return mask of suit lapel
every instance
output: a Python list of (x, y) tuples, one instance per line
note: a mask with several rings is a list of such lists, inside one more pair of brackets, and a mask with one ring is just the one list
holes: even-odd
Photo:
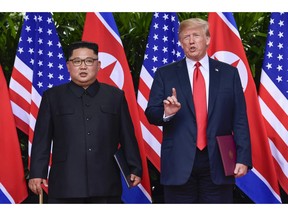
[(181, 90), (183, 94), (187, 104), (190, 109), (194, 115), (195, 117), (194, 103), (193, 103), (191, 86), (188, 74), (188, 71), (186, 63), (186, 58), (183, 59), (183, 60), (179, 62), (178, 66), (178, 70), (177, 74), (179, 81)]
[(217, 65), (217, 61), (210, 58), (209, 59), (209, 92), (208, 111), (208, 120), (212, 113), (217, 96), (219, 88), (220, 78), (220, 69), (218, 63)]

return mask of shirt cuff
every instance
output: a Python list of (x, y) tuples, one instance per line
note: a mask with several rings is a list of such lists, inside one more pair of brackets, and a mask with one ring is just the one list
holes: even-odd
[(163, 121), (166, 122), (170, 121), (175, 114), (169, 115), (170, 116), (165, 116), (165, 112), (163, 115)]

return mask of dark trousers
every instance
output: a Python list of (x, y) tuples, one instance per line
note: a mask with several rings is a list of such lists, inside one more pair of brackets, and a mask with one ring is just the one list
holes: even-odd
[(194, 164), (191, 175), (188, 181), (184, 185), (168, 186), (164, 186), (164, 197), (165, 203), (205, 203), (203, 204), (212, 203), (216, 204), (221, 203), (233, 203), (233, 185), (217, 185), (213, 183), (211, 178), (209, 164), (209, 160), (207, 148), (201, 151), (197, 150), (196, 156)]
[(124, 203), (121, 201), (121, 197), (117, 197), (119, 196), (115, 197), (96, 197), (78, 198), (49, 198), (48, 196), (48, 203), (53, 204), (98, 204), (117, 204)]

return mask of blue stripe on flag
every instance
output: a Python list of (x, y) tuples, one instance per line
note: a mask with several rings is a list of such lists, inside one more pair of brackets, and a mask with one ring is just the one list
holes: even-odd
[(107, 12), (101, 12), (99, 13), (106, 22), (118, 36), (120, 39), (120, 35), (118, 29), (118, 28), (115, 21), (114, 22), (114, 18), (113, 13)]
[(231, 24), (237, 29), (238, 29), (234, 18), (233, 13), (229, 12), (224, 12), (222, 13), (230, 23)]
[(11, 204), (11, 203), (2, 190), (0, 188), (0, 204)]
[(126, 184), (123, 176), (121, 174), (122, 187), (123, 191), (122, 196), (122, 200), (124, 203), (135, 204), (151, 204), (151, 202), (145, 195), (143, 191), (142, 192), (139, 186), (135, 187), (133, 187), (129, 189)]
[(271, 203), (281, 203), (271, 192), (271, 191), (263, 181), (251, 170), (244, 176), (239, 179), (236, 178), (236, 183), (247, 196), (256, 203), (260, 203), (264, 204)]

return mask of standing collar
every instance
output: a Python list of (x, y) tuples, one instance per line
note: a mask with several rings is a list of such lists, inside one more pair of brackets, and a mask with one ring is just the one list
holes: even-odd
[(100, 85), (98, 81), (97, 80), (89, 86), (86, 90), (82, 87), (78, 85), (74, 82), (72, 80), (69, 84), (69, 87), (72, 91), (77, 97), (81, 97), (85, 91), (86, 93), (87, 94), (91, 96), (95, 96), (98, 91), (100, 87)]

